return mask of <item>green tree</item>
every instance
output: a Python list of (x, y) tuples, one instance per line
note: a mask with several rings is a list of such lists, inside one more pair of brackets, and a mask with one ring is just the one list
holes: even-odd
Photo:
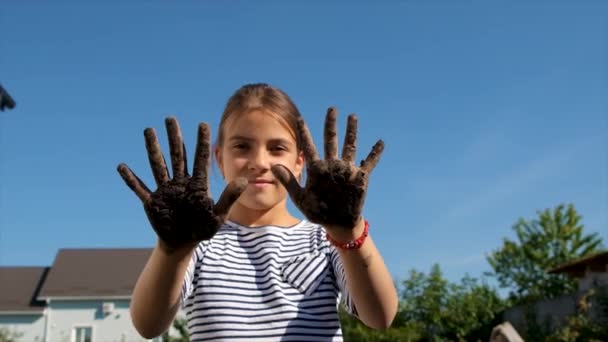
[(187, 323), (186, 319), (182, 318), (177, 318), (173, 321), (172, 326), (179, 334), (178, 336), (173, 336), (169, 335), (169, 331), (165, 332), (162, 336), (162, 342), (190, 342), (189, 334), (187, 328)]
[(383, 330), (377, 330), (369, 328), (355, 318), (351, 316), (341, 307), (339, 313), (342, 326), (343, 336), (345, 342), (412, 342), (421, 341), (423, 328), (422, 326), (418, 326), (414, 323), (406, 324), (403, 322), (395, 321), (390, 328)]
[(443, 329), (443, 320), (446, 312), (448, 297), (448, 281), (444, 279), (439, 264), (434, 264), (431, 268), (428, 276), (421, 272), (411, 269), (409, 278), (403, 282), (404, 288), (402, 296), (403, 300), (403, 311), (405, 321), (414, 321), (423, 322), (426, 328), (425, 336), (437, 336), (441, 334)]
[[(577, 312), (571, 315), (567, 319), (566, 324), (545, 338), (546, 342), (595, 342), (608, 341), (608, 327), (606, 324), (606, 299), (608, 299), (608, 292), (605, 287), (601, 289), (591, 289), (580, 298), (577, 307)], [(604, 317), (599, 317), (594, 320), (590, 319), (588, 312), (592, 306), (590, 298), (599, 296), (599, 300), (595, 303), (603, 307), (603, 312), (597, 312)]]
[(531, 220), (520, 218), (512, 228), (517, 236), (515, 240), (505, 238), (501, 247), (490, 254), (487, 259), (494, 272), (487, 272), (498, 280), (500, 287), (510, 289), (509, 298), (516, 304), (524, 303), (543, 298), (550, 298), (575, 291), (576, 283), (564, 275), (548, 274), (549, 269), (563, 263), (598, 252), (603, 248), (601, 238), (597, 233), (589, 234), (584, 234), (584, 227), (581, 223), (581, 217), (572, 204), (566, 206), (562, 204), (551, 210), (538, 211), (538, 218)]
[(463, 277), (459, 283), (452, 283), (444, 278), (439, 264), (434, 264), (428, 274), (415, 270), (411, 270), (407, 279), (403, 282), (399, 312), (391, 327), (385, 330), (371, 330), (341, 310), (341, 318), (345, 341), (365, 342), (370, 341), (390, 342), (397, 341), (466, 341), (487, 340), (492, 328), (505, 305), (495, 290), (486, 284), (467, 275)]
[(500, 314), (505, 307), (507, 303), (501, 299), (496, 290), (483, 282), (479, 282), (476, 278), (466, 275), (461, 279), (460, 283), (450, 284), (450, 288), (448, 298), (446, 302), (446, 314), (448, 315), (444, 320), (444, 328), (447, 331), (446, 336), (453, 340), (463, 340), (471, 341), (482, 340), (486, 341), (491, 334), (492, 328), (497, 324), (502, 323)]
[(23, 335), (23, 333), (10, 330), (8, 328), (4, 327), (0, 327), (0, 342), (17, 342)]
[(444, 278), (440, 266), (436, 264), (431, 267), (428, 275), (414, 270), (410, 271), (410, 278), (404, 281), (402, 312), (404, 322), (417, 322), (424, 327), (424, 340), (431, 341), (458, 341), (473, 340), (480, 335), (483, 340), (487, 339), (495, 320), (506, 305), (496, 291), (486, 283), (466, 274), (458, 283), (451, 283)]

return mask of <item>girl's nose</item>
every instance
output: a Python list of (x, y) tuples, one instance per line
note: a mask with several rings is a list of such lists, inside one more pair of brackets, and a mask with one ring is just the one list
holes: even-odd
[(270, 169), (268, 154), (264, 151), (256, 151), (258, 152), (254, 152), (250, 159), (250, 169), (254, 169), (260, 171), (264, 171)]

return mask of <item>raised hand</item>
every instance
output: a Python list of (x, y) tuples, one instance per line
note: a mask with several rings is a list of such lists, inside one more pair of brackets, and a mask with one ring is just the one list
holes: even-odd
[(153, 192), (123, 163), (118, 165), (117, 170), (127, 185), (142, 201), (146, 214), (161, 243), (161, 248), (172, 251), (181, 247), (193, 247), (199, 242), (213, 237), (223, 222), (230, 208), (247, 186), (247, 179), (239, 178), (227, 185), (216, 204), (210, 196), (208, 174), (210, 163), (210, 130), (206, 123), (199, 124), (196, 150), (192, 176), (188, 174), (185, 147), (179, 125), (175, 118), (170, 117), (165, 120), (169, 141), (173, 177), (171, 179), (154, 128), (148, 128), (144, 130), (147, 153), (152, 170), (158, 189)]
[(336, 126), (337, 111), (333, 108), (328, 108), (325, 124), (324, 139), (325, 160), (320, 159), (317, 152), (312, 137), (302, 117), (298, 122), (298, 133), (307, 165), (306, 170), (307, 174), (306, 185), (302, 188), (292, 173), (282, 165), (272, 165), (272, 171), (277, 179), (285, 186), (294, 203), (311, 222), (321, 224), (328, 228), (353, 229), (359, 221), (364, 203), (367, 190), (369, 175), (378, 163), (385, 145), (381, 139), (375, 144), (365, 160), (362, 160), (359, 166), (354, 165), (354, 160), (356, 152), (357, 128), (357, 117), (349, 114), (344, 145), (342, 151), (342, 159), (338, 159), (338, 146)]

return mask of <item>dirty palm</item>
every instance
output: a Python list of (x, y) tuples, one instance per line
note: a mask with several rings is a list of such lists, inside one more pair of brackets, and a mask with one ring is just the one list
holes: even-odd
[[(230, 208), (247, 186), (247, 178), (237, 178), (228, 184), (216, 202), (211, 198), (208, 174), (210, 166), (211, 150), (209, 125), (205, 123), (199, 124), (192, 174), (188, 172), (186, 149), (177, 119), (169, 116), (165, 121), (169, 144), (172, 173), (171, 178), (154, 129), (149, 127), (144, 130), (145, 141), (149, 162), (158, 189), (151, 191), (141, 179), (124, 163), (119, 164), (117, 170), (127, 185), (140, 199), (150, 223), (158, 236), (162, 247), (168, 251), (187, 246), (195, 246), (199, 241), (211, 239), (221, 226)], [(295, 176), (282, 165), (273, 165), (271, 169), (273, 174), (286, 188), (293, 202), (309, 221), (325, 226), (329, 229), (352, 229), (359, 222), (368, 186), (369, 176), (378, 163), (384, 148), (383, 140), (378, 140), (365, 159), (356, 166), (355, 161), (357, 137), (357, 116), (349, 114), (341, 158), (338, 157), (338, 141), (336, 125), (337, 112), (333, 107), (327, 110), (324, 131), (324, 159), (320, 158), (310, 133), (303, 118), (299, 118), (297, 129), (298, 138), (301, 142), (307, 169), (306, 183), (302, 187)]]

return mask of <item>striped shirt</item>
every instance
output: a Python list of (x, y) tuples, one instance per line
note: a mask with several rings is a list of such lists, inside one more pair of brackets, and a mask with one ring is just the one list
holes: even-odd
[(268, 226), (251, 228), (240, 226), (232, 222), (226, 222), (211, 240), (201, 242), (193, 253), (182, 287), (182, 308), (185, 310), (191, 341), (342, 341), (342, 333), (338, 313), (338, 305), (342, 302), (347, 312), (357, 317), (356, 311), (346, 287), (344, 270), (339, 254), (327, 241), (323, 227), (305, 220), (291, 227)]

